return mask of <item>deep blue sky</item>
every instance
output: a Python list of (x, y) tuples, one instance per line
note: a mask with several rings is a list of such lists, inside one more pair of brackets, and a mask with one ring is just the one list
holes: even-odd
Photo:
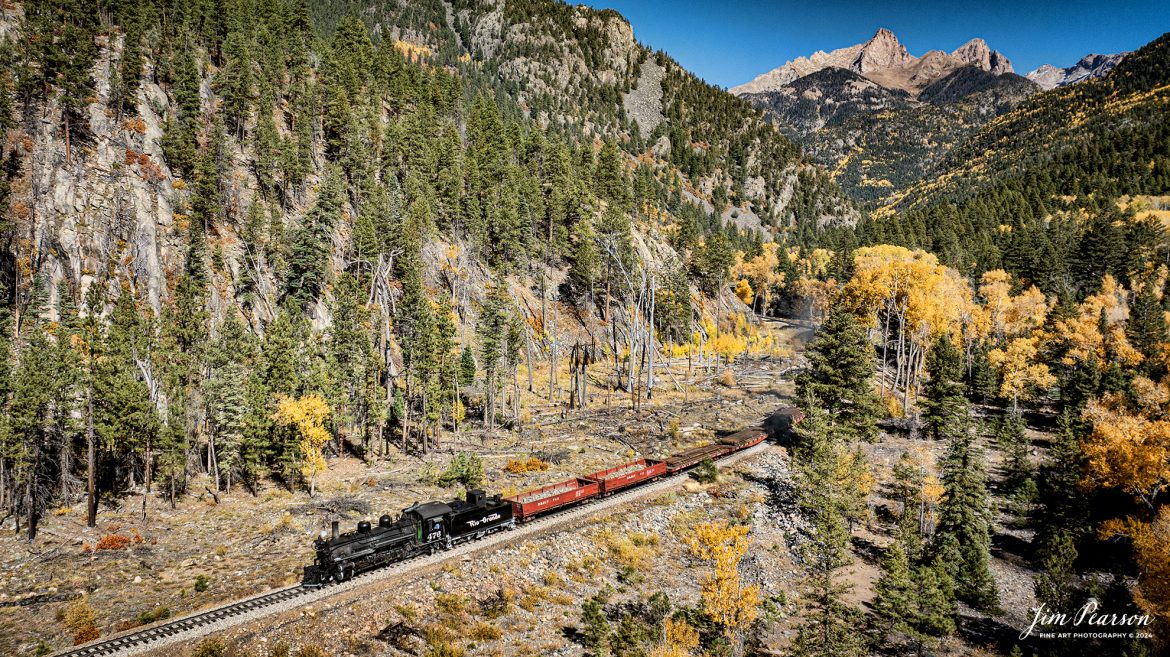
[(713, 84), (731, 88), (796, 57), (864, 42), (880, 27), (890, 28), (913, 55), (919, 56), (931, 49), (950, 51), (977, 35), (1012, 60), (1016, 72), (1024, 74), (1045, 63), (1068, 67), (1087, 53), (1111, 53), (1135, 49), (1170, 30), (1170, 0), (1069, 0), (1065, 2), (1038, 2), (995, 0), (956, 3), (937, 0), (873, 2), (842, 0), (760, 0), (719, 2), (715, 0), (588, 0), (592, 7), (617, 9), (632, 23), (636, 39), (651, 47), (664, 50), (688, 69)]

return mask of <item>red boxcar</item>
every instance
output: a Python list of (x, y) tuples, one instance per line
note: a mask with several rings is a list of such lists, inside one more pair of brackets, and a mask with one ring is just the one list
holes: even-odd
[(513, 508), (513, 515), (520, 520), (587, 498), (597, 496), (599, 492), (599, 486), (598, 482), (578, 477), (520, 493), (505, 499), (510, 502)]
[(586, 475), (585, 479), (597, 481), (600, 487), (600, 494), (604, 496), (622, 488), (665, 474), (666, 470), (666, 463), (662, 461), (641, 459)]

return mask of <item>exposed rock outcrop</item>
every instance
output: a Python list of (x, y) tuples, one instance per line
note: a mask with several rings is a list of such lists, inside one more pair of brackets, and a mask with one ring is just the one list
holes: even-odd
[(1045, 90), (1077, 83), (1085, 80), (1103, 77), (1120, 63), (1129, 53), (1125, 52), (1111, 55), (1095, 54), (1086, 55), (1073, 66), (1065, 68), (1059, 68), (1052, 65), (1046, 64), (1027, 74), (1027, 78)]

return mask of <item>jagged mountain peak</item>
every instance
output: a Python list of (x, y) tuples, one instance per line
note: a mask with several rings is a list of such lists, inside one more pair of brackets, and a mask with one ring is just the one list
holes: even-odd
[(850, 68), (856, 72), (864, 74), (872, 71), (890, 68), (902, 68), (915, 59), (899, 41), (891, 31), (885, 28), (880, 28), (871, 39), (861, 46), (859, 53), (853, 64)]
[(819, 51), (807, 57), (799, 57), (730, 90), (738, 95), (776, 91), (799, 78), (829, 67), (843, 68), (862, 75), (886, 88), (902, 90), (914, 94), (961, 67), (971, 65), (996, 75), (1014, 72), (1010, 60), (1001, 53), (990, 48), (984, 39), (976, 37), (968, 41), (949, 54), (941, 50), (931, 50), (919, 58), (910, 53), (891, 30), (883, 27), (864, 43), (827, 52)]
[(951, 53), (950, 57), (964, 63), (974, 65), (979, 68), (997, 75), (1014, 72), (1010, 60), (999, 52), (991, 49), (982, 38), (977, 37), (968, 41)]

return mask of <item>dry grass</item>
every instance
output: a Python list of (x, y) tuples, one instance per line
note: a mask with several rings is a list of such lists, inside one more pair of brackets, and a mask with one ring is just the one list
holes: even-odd
[(456, 616), (461, 614), (468, 608), (469, 602), (467, 598), (457, 594), (445, 593), (436, 596), (435, 603), (439, 611), (451, 616)]
[(524, 591), (517, 605), (529, 612), (534, 611), (539, 604), (550, 597), (550, 592), (547, 587), (539, 585), (530, 584), (524, 587)]
[(737, 380), (732, 369), (728, 368), (723, 370), (718, 379), (719, 384), (729, 388), (737, 386)]
[(481, 621), (472, 626), (468, 632), (468, 638), (480, 642), (494, 641), (502, 637), (503, 631), (494, 625)]
[(597, 535), (597, 542), (606, 549), (612, 561), (620, 567), (632, 569), (636, 571), (643, 571), (649, 567), (658, 553), (659, 539), (656, 535), (637, 532), (633, 532), (624, 536), (620, 536), (607, 529)]

